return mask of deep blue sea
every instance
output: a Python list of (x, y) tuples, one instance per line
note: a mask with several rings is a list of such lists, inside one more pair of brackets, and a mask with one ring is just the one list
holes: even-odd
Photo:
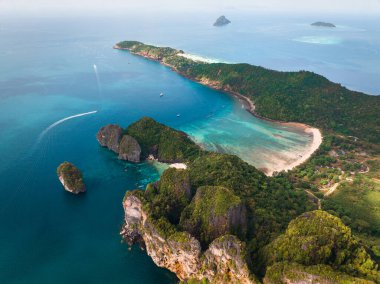
[[(343, 17), (256, 15), (230, 13), (229, 17), (233, 24), (223, 28), (213, 28), (212, 24), (217, 15), (204, 14), (168, 15), (127, 15), (123, 17), (98, 18), (86, 16), (75, 18), (0, 18), (0, 283), (173, 283), (177, 280), (172, 273), (156, 267), (149, 257), (136, 248), (129, 252), (127, 245), (120, 243), (119, 231), (123, 218), (122, 199), (126, 190), (144, 187), (148, 182), (159, 179), (159, 170), (150, 164), (131, 165), (117, 160), (116, 156), (99, 146), (95, 138), (96, 131), (105, 124), (116, 123), (125, 126), (143, 116), (151, 116), (161, 122), (188, 132), (193, 139), (209, 149), (237, 154), (258, 168), (269, 166), (287, 157), (288, 153), (301, 151), (308, 145), (310, 138), (298, 130), (258, 120), (242, 109), (239, 101), (185, 79), (157, 63), (111, 48), (116, 42), (127, 39), (182, 49), (189, 53), (225, 62), (245, 62), (280, 70), (312, 70), (353, 89), (376, 95), (380, 95), (380, 20), (366, 17)], [(66, 160), (74, 163), (83, 171), (88, 192), (78, 197), (64, 191), (56, 176), (57, 165)], [(332, 21), (338, 25), (336, 29), (311, 28), (310, 23), (318, 20)], [(98, 112), (63, 121), (53, 127), (48, 126), (67, 117), (92, 111)]]

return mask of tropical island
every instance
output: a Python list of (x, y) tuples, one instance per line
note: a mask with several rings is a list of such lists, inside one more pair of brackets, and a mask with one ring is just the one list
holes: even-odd
[(158, 182), (149, 184), (145, 190), (127, 191), (123, 201), (126, 220), (120, 233), (129, 246), (136, 243), (144, 247), (155, 263), (172, 271), (183, 281), (204, 281), (212, 283), (259, 283), (260, 279), (267, 283), (284, 283), (290, 275), (299, 281), (306, 280), (311, 277), (326, 281), (343, 279), (348, 283), (372, 283), (378, 279), (377, 265), (365, 248), (339, 218), (321, 210), (316, 210), (318, 206), (303, 189), (297, 188), (283, 175), (268, 177), (236, 156), (205, 151), (197, 145), (184, 133), (163, 125), (148, 117), (144, 117), (121, 131), (137, 140), (142, 150), (142, 156), (147, 158), (151, 156), (160, 161), (186, 163), (187, 169), (166, 169)]
[(213, 25), (213, 26), (217, 26), (218, 27), (227, 25), (231, 23), (230, 19), (229, 21), (224, 15), (222, 16), (221, 16), (217, 19)]
[[(236, 156), (209, 152), (202, 150), (181, 132), (174, 148), (170, 144), (177, 139), (163, 134), (167, 128), (151, 119), (145, 118), (133, 124), (122, 132), (135, 138), (146, 156), (163, 147), (167, 161), (184, 162), (188, 167), (184, 170), (167, 169), (158, 182), (148, 185), (146, 190), (128, 191), (123, 202), (125, 213), (125, 224), (121, 233), (128, 243), (140, 243), (145, 245), (148, 253), (156, 264), (174, 271), (181, 280), (202, 279), (217, 283), (225, 281), (244, 283), (259, 281), (266, 283), (283, 283), (295, 276), (300, 281), (313, 278), (334, 283), (372, 283), (367, 281), (379, 281), (378, 265), (380, 258), (380, 216), (378, 212), (380, 197), (380, 98), (353, 91), (312, 72), (280, 72), (246, 64), (207, 63), (186, 58), (184, 51), (165, 47), (156, 47), (133, 41), (127, 41), (116, 44), (115, 49), (127, 50), (135, 54), (168, 66), (178, 73), (194, 81), (237, 97), (244, 102), (248, 111), (261, 118), (274, 121), (303, 123), (322, 131), (324, 138), (317, 150), (300, 165), (287, 172), (274, 173), (273, 177), (267, 176)], [(174, 250), (180, 254), (167, 255)], [(192, 260), (183, 264), (182, 259)], [(342, 253), (336, 248), (344, 248)]]
[(319, 22), (315, 22), (311, 24), (313, 26), (322, 27), (335, 28), (336, 26), (334, 24), (325, 22), (317, 21)]
[(69, 192), (74, 194), (78, 194), (86, 191), (83, 179), (83, 175), (80, 170), (71, 163), (67, 162), (63, 162), (57, 169), (57, 174), (59, 179), (65, 190)]

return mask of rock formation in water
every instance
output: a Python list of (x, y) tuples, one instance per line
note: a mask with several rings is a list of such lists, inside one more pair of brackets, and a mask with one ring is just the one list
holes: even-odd
[(63, 162), (57, 169), (57, 174), (59, 178), (60, 181), (64, 187), (66, 191), (67, 191), (74, 194), (78, 194), (86, 191), (85, 186), (83, 180), (83, 176), (80, 170), (77, 168), (72, 164), (68, 162)]
[(118, 156), (119, 159), (137, 163), (140, 162), (141, 148), (138, 142), (132, 137), (130, 135), (124, 134), (124, 130), (120, 126), (111, 124), (106, 126), (105, 126), (100, 129), (97, 134), (97, 139), (101, 146), (106, 147), (119, 155)]
[(334, 24), (325, 22), (322, 22), (318, 21), (320, 22), (315, 22), (311, 24), (312, 26), (323, 27), (335, 28), (336, 26)]
[(216, 26), (223, 26), (227, 25), (231, 23), (230, 19), (229, 21), (225, 16), (220, 16), (215, 22), (213, 25)]
[(159, 267), (164, 267), (175, 273), (180, 279), (186, 281), (192, 279), (200, 280), (206, 279), (212, 283), (257, 283), (255, 279), (250, 272), (247, 264), (245, 246), (238, 238), (232, 235), (225, 235), (213, 240), (208, 249), (203, 252), (199, 241), (187, 232), (175, 232), (169, 233), (163, 229), (162, 222), (154, 220), (144, 208), (141, 193), (143, 192), (136, 191), (132, 192), (128, 192), (123, 202), (125, 214), (125, 224), (121, 232), (125, 240), (130, 244), (137, 242), (144, 242), (147, 253)]
[(109, 124), (109, 125), (102, 127), (97, 134), (97, 139), (101, 146), (106, 147), (116, 153), (119, 153), (119, 145), (122, 137), (123, 131), (123, 130), (120, 126), (112, 124)]

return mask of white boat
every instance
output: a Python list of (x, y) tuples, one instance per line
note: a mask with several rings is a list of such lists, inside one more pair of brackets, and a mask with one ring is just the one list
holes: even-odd
[(161, 92), (160, 95), (160, 97), (163, 97), (164, 95), (165, 94)]
[(180, 117), (180, 114), (177, 114), (177, 117)]

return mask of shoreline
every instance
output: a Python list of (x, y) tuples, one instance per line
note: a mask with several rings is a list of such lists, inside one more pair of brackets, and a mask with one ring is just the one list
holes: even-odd
[(126, 48), (122, 48), (116, 44), (112, 47), (115, 49), (122, 50), (126, 50), (133, 54), (150, 60), (155, 61), (165, 66), (169, 67), (176, 73), (192, 81), (215, 90), (219, 91), (236, 98), (243, 103), (244, 109), (257, 118), (279, 125), (287, 127), (291, 127), (300, 129), (307, 135), (312, 136), (312, 139), (306, 149), (299, 158), (292, 162), (282, 166), (280, 169), (270, 168), (260, 169), (268, 176), (272, 176), (275, 172), (279, 172), (283, 171), (287, 172), (304, 163), (311, 157), (314, 152), (318, 150), (323, 141), (323, 137), (321, 132), (319, 129), (303, 123), (297, 122), (287, 122), (279, 121), (264, 117), (258, 114), (255, 110), (256, 108), (254, 102), (248, 97), (242, 95), (238, 93), (232, 91), (226, 88), (220, 87), (217, 82), (211, 81), (207, 79), (198, 80), (187, 75), (181, 72), (173, 66), (165, 63), (160, 60), (153, 58), (146, 54), (134, 53), (130, 49)]

